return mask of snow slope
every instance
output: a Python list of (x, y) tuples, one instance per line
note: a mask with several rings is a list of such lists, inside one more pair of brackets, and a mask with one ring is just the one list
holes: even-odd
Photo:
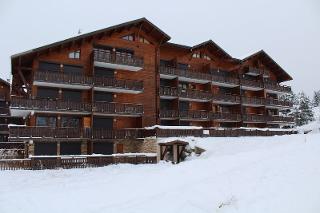
[(150, 212), (154, 213), (161, 212), (171, 213), (175, 212), (196, 213), (229, 212), (278, 213), (320, 213), (320, 134), (307, 135), (300, 135), (265, 137), (219, 138), (185, 138), (193, 144), (203, 147), (208, 150), (200, 157), (193, 156), (186, 161), (178, 165), (162, 162), (156, 165), (116, 165), (99, 168), (63, 170), (31, 171), (0, 171), (0, 213), (74, 212), (81, 213), (124, 212), (137, 213)]

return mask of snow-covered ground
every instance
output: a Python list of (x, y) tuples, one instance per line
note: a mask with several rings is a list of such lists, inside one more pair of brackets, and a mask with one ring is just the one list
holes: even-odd
[(222, 138), (185, 139), (208, 150), (200, 157), (193, 156), (183, 163), (176, 165), (164, 162), (154, 165), (116, 165), (100, 168), (36, 171), (0, 171), (0, 213), (74, 212), (79, 213), (125, 212), (136, 213), (150, 212), (154, 213), (161, 212), (171, 213), (175, 212), (196, 213), (230, 212), (259, 213), (269, 212), (274, 213), (320, 213), (320, 134), (262, 137)]

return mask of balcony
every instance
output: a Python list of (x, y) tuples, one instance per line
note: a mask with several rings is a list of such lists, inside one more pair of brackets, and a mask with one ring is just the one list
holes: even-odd
[(35, 140), (39, 139), (48, 138), (56, 139), (60, 138), (64, 139), (66, 138), (71, 139), (90, 138), (90, 133), (89, 129), (73, 128), (61, 128), (45, 127), (33, 126), (30, 126), (26, 127), (11, 127), (9, 128), (9, 132), (10, 140), (23, 139), (31, 139)]
[(192, 90), (188, 89), (186, 90), (180, 89), (178, 90), (179, 100), (191, 101), (198, 102), (206, 102), (210, 101), (212, 97), (211, 93), (203, 91), (197, 90)]
[(26, 117), (28, 115), (32, 112), (45, 113), (57, 113), (57, 112), (65, 114), (90, 114), (91, 112), (91, 104), (89, 103), (74, 102), (66, 101), (54, 100), (32, 99), (16, 98), (12, 98), (11, 100), (11, 104), (10, 109), (11, 115), (16, 116)]
[(232, 76), (228, 71), (212, 70), (211, 72), (212, 76), (211, 81), (212, 79), (212, 84), (217, 86), (228, 87), (230, 88), (239, 86), (239, 80), (237, 76)]
[(276, 116), (267, 116), (266, 121), (267, 119), (267, 123), (276, 124), (281, 124), (294, 123), (294, 117), (279, 116), (275, 115)]
[(241, 89), (255, 91), (263, 90), (264, 86), (263, 88), (263, 82), (256, 80), (252, 80), (244, 78), (240, 78)]
[(264, 84), (266, 92), (270, 93), (279, 94), (290, 93), (291, 91), (291, 87), (287, 86), (283, 86), (277, 83), (278, 82), (266, 81)]
[(179, 88), (180, 89), (169, 87), (160, 87), (160, 91), (159, 91), (161, 100), (162, 99), (174, 99), (178, 97), (179, 97), (179, 100), (189, 101), (200, 102), (206, 102), (210, 101), (212, 96), (211, 93), (203, 91), (197, 90), (186, 89), (186, 90)]
[(240, 122), (241, 120), (241, 115), (239, 114), (226, 113), (222, 113), (216, 112), (217, 113), (212, 113), (211, 115), (211, 119), (217, 122)]
[(116, 54), (115, 53), (108, 50), (100, 49), (94, 49), (93, 54), (94, 66), (103, 67), (113, 69), (126, 70), (135, 72), (140, 70), (143, 69), (144, 63), (142, 58), (134, 56), (129, 55), (125, 56)]
[(144, 131), (143, 129), (121, 129), (117, 130), (107, 129), (103, 128), (105, 129), (96, 129), (92, 130), (92, 138), (93, 140), (106, 139), (131, 139), (142, 138), (145, 136)]
[(178, 89), (173, 87), (160, 87), (159, 94), (161, 99), (167, 99), (171, 100), (172, 99), (176, 99), (178, 96)]
[(37, 71), (36, 73), (35, 71), (33, 85), (37, 86), (52, 87), (64, 88), (75, 89), (90, 89), (92, 84), (92, 80), (91, 77), (86, 76), (82, 75), (72, 74), (67, 74), (58, 72), (48, 71), (49, 72), (43, 71)]
[(117, 103), (107, 102), (95, 102), (97, 103), (93, 103), (92, 112), (93, 110), (94, 115), (111, 116), (118, 116), (137, 117), (142, 116), (143, 112), (143, 107), (142, 105), (130, 104)]
[(93, 77), (92, 80), (94, 86), (94, 90), (97, 91), (112, 92), (119, 93), (138, 94), (143, 92), (143, 81), (139, 81), (129, 80), (110, 78), (102, 77)]
[(178, 80), (186, 82), (191, 82), (203, 84), (208, 83), (211, 81), (211, 75), (209, 74), (199, 72), (191, 70), (186, 70), (169, 67), (164, 66), (160, 66), (159, 70), (160, 72), (160, 78), (167, 79), (171, 79), (178, 78)]
[(216, 104), (229, 105), (235, 105), (240, 104), (240, 97), (235, 95), (231, 95), (219, 93), (217, 94), (213, 94), (212, 98), (212, 102)]
[(265, 115), (253, 114), (245, 114), (244, 116), (243, 114), (242, 120), (243, 118), (243, 123), (266, 123), (266, 117)]
[(264, 73), (263, 70), (257, 68), (251, 67), (249, 67), (246, 71), (246, 73), (245, 74), (253, 76), (258, 76), (263, 74)]
[(92, 139), (96, 140), (103, 139), (124, 139), (141, 138), (146, 135), (143, 129), (118, 129), (120, 130), (112, 129), (101, 129), (79, 128), (59, 128), (47, 127), (31, 126), (26, 127), (12, 127), (9, 129), (10, 137), (11, 141), (19, 139), (30, 139), (35, 140), (52, 139), (56, 140), (59, 139), (63, 140), (68, 139)]
[(165, 120), (174, 120), (179, 118), (179, 115), (178, 111), (174, 110), (160, 110), (160, 111), (159, 115), (160, 119)]
[(206, 111), (196, 111), (191, 110), (187, 111), (181, 111), (179, 112), (179, 116), (181, 120), (185, 120), (200, 121), (209, 121), (210, 117), (208, 112)]
[(273, 109), (284, 109), (293, 107), (293, 103), (288, 101), (283, 101), (276, 99), (271, 98), (267, 98), (265, 102), (266, 102), (266, 108)]
[(101, 91), (121, 93), (137, 94), (143, 92), (143, 82), (139, 81), (120, 79), (101, 77), (94, 77), (77, 74), (68, 74), (56, 72), (49, 72), (37, 71), (34, 76), (34, 80), (33, 84), (37, 86), (53, 87), (74, 89), (87, 90), (93, 88), (97, 91)]
[(256, 107), (263, 107), (265, 104), (265, 100), (264, 98), (252, 97), (247, 97), (243, 96), (242, 99), (242, 104), (243, 106)]

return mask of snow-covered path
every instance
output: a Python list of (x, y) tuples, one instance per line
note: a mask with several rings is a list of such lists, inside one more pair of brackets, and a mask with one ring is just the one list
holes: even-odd
[(316, 213), (320, 212), (320, 134), (273, 137), (214, 138), (198, 139), (186, 138), (191, 142), (203, 147), (208, 150), (203, 156), (191, 159), (178, 165), (173, 165), (169, 163), (162, 163), (155, 165), (115, 165), (102, 168), (62, 170), (32, 171), (0, 171), (0, 213), (13, 213), (62, 212), (93, 213), (134, 212), (138, 213), (145, 212), (184, 212), (188, 213), (207, 212), (249, 212), (258, 213), (267, 212), (274, 213), (299, 212)]

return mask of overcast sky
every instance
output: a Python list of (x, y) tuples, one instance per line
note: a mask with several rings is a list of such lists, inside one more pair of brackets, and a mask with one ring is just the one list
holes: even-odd
[(272, 0), (262, 1), (256, 0), (248, 1), (210, 0), (206, 1), (198, 0), (191, 1), (167, 0), (154, 1), (148, 0), (122, 0), (112, 1), (78, 0), (74, 1), (58, 0), (51, 1), (39, 0), (18, 1), (14, 0), (0, 0), (0, 77), (5, 79), (10, 78), (10, 55), (77, 35), (79, 29), (85, 33), (138, 18), (145, 17), (171, 36), (173, 42), (189, 45), (194, 45), (209, 39), (213, 40), (231, 55), (240, 59), (259, 50), (264, 49), (272, 57), (295, 79), (287, 84), (292, 85), (295, 92), (303, 90), (311, 96), (314, 90), (320, 90), (320, 0)]

